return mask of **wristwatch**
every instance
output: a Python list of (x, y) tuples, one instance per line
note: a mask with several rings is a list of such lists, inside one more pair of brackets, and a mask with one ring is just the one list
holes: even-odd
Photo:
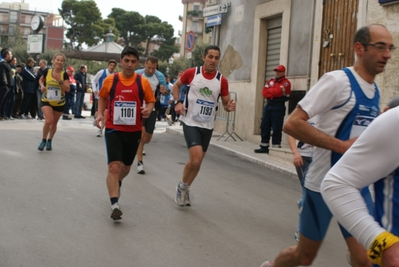
[(63, 84), (63, 80), (59, 81), (59, 84), (62, 85)]
[(180, 100), (174, 100), (174, 104), (177, 105), (178, 103), (182, 103), (182, 101)]

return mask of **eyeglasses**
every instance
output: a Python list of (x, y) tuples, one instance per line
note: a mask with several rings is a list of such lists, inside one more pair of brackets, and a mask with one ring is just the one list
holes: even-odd
[(379, 52), (385, 52), (387, 49), (388, 48), (391, 53), (393, 51), (397, 48), (393, 45), (389, 46), (389, 48), (386, 44), (378, 43), (374, 44), (368, 43), (361, 43), (362, 45), (367, 46), (372, 46), (376, 48)]

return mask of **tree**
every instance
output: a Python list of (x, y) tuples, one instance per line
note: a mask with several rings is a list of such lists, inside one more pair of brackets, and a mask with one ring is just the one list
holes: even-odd
[(162, 32), (161, 32), (154, 37), (151, 41), (157, 43), (161, 44), (159, 49), (154, 51), (153, 55), (163, 61), (168, 59), (173, 56), (173, 54), (179, 52), (179, 47), (175, 46), (175, 42), (176, 38), (174, 36), (173, 38), (174, 31), (173, 26), (169, 24), (166, 22), (162, 22)]
[(103, 40), (103, 35), (109, 32), (110, 27), (115, 30), (115, 25), (112, 25), (112, 20), (102, 20), (101, 14), (99, 8), (94, 0), (84, 0), (80, 1), (74, 0), (64, 0), (62, 3), (61, 9), (58, 10), (65, 23), (70, 26), (67, 30), (66, 36), (69, 40), (69, 45), (71, 49), (81, 49), (83, 44), (90, 46), (97, 44)]
[[(144, 56), (149, 56), (149, 46), (151, 43), (159, 45), (160, 49), (153, 55), (158, 57), (161, 61), (169, 59), (175, 52), (178, 52), (178, 48), (174, 44), (176, 39), (173, 37), (174, 31), (173, 26), (166, 22), (162, 22), (158, 17), (148, 15), (144, 17), (137, 12), (131, 11), (126, 11), (120, 8), (113, 8), (111, 13), (107, 17), (115, 19), (115, 26), (120, 32), (125, 42), (125, 45), (131, 45), (138, 49)], [(146, 42), (146, 47), (142, 48), (141, 42)]]
[(204, 64), (202, 57), (204, 55), (205, 49), (209, 44), (199, 41), (200, 42), (196, 42), (195, 46), (192, 52), (192, 65), (195, 66), (200, 66)]
[(145, 41), (145, 37), (143, 35), (143, 26), (145, 22), (144, 17), (137, 12), (131, 11), (126, 11), (120, 8), (112, 8), (112, 12), (107, 17), (115, 20), (115, 26), (120, 32), (125, 42), (125, 45), (131, 44), (137, 48), (139, 44), (143, 41)]

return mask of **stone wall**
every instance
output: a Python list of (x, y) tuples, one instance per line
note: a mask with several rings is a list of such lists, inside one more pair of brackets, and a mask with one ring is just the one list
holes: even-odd
[[(394, 4), (387, 6), (380, 6), (377, 1), (368, 1), (367, 15), (366, 19), (368, 24), (375, 23), (379, 23), (385, 25), (392, 34), (393, 36), (393, 42), (397, 48), (399, 45), (399, 27), (398, 20), (399, 8), (399, 4)], [(381, 97), (381, 104), (382, 108), (392, 97), (399, 95), (399, 49), (396, 49), (392, 54), (392, 56), (387, 65), (384, 72), (376, 77), (376, 82), (382, 92)]]

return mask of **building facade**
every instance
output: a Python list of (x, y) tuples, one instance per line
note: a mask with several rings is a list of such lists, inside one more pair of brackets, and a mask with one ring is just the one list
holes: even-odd
[(205, 43), (210, 43), (210, 34), (206, 33), (206, 28), (205, 19), (203, 15), (203, 11), (209, 1), (210, 0), (181, 0), (184, 6), (183, 17), (180, 18), (183, 24), (182, 29), (184, 30), (181, 32), (179, 32), (180, 37), (180, 56), (186, 58), (189, 51), (187, 51), (187, 36), (189, 32), (193, 32), (195, 37), (195, 42), (199, 42), (201, 41)]
[[(274, 68), (279, 64), (285, 65), (287, 69), (287, 77), (291, 82), (294, 91), (293, 95), (300, 92), (306, 93), (316, 82), (323, 73), (344, 67), (353, 65), (355, 61), (353, 50), (353, 37), (357, 29), (370, 23), (380, 23), (386, 25), (393, 35), (395, 44), (399, 45), (399, 27), (395, 18), (399, 10), (399, 3), (383, 6), (376, 0), (327, 0), (323, 1), (311, 0), (263, 0), (251, 1), (233, 0), (229, 1), (219, 0), (218, 5), (229, 4), (227, 13), (222, 13), (222, 24), (214, 27), (211, 42), (220, 46), (222, 54), (219, 69), (228, 80), (230, 89), (237, 97), (237, 106), (235, 122), (235, 132), (245, 140), (258, 144), (260, 140), (260, 126), (264, 102), (262, 91), (265, 81), (274, 76)], [(399, 85), (398, 80), (399, 62), (398, 51), (394, 51), (384, 73), (379, 75), (376, 81), (382, 93), (381, 105), (385, 104), (393, 96), (399, 94)], [(215, 130), (219, 132), (225, 132), (225, 122), (217, 121)], [(295, 103), (287, 103), (287, 114), (290, 109), (290, 104), (295, 107)], [(282, 143), (286, 145), (286, 135)]]
[(15, 2), (11, 3), (7, 2), (2, 2), (0, 5), (0, 46), (2, 47), (7, 46), (10, 39), (20, 36), (27, 40), (29, 34), (33, 34), (33, 30), (31, 28), (31, 20), (34, 15), (41, 15), (44, 19), (44, 27), (40, 30), (39, 34), (44, 34), (45, 36), (44, 45), (45, 49), (53, 49), (60, 50), (63, 48), (64, 34), (64, 26), (60, 16), (46, 12), (35, 11), (29, 10), (29, 4), (22, 2)]

